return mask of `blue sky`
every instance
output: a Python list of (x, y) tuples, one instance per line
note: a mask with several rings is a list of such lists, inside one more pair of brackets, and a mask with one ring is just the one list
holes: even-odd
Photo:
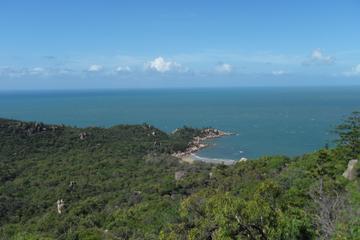
[(1, 0), (0, 5), (0, 89), (51, 89), (106, 88), (197, 87), (330, 85), (360, 85), (360, 2), (355, 0), (333, 1), (277, 1), (204, 1), (136, 1), (65, 0), (59, 1), (35, 0)]

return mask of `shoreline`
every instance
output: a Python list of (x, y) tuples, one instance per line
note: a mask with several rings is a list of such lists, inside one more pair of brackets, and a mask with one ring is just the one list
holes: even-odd
[(217, 129), (211, 128), (202, 129), (201, 136), (196, 136), (189, 142), (189, 146), (188, 147), (185, 151), (171, 154), (175, 157), (180, 158), (182, 162), (183, 161), (191, 164), (195, 162), (195, 161), (199, 161), (208, 163), (219, 164), (231, 165), (236, 163), (238, 161), (231, 159), (213, 158), (201, 157), (195, 154), (196, 153), (202, 149), (207, 147), (210, 145), (206, 143), (205, 142), (205, 141), (217, 138), (234, 135), (234, 133), (226, 132)]
[(182, 160), (183, 161), (190, 163), (192, 163), (196, 161), (201, 162), (209, 163), (213, 164), (217, 164), (232, 165), (239, 161), (231, 159), (216, 158), (212, 158), (202, 157), (197, 155), (193, 153), (189, 155), (183, 157)]

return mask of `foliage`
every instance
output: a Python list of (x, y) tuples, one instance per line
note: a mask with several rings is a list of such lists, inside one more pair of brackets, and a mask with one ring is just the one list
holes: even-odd
[(338, 142), (343, 146), (347, 147), (350, 151), (350, 155), (353, 157), (357, 157), (360, 153), (360, 112), (353, 112), (351, 116), (350, 116), (345, 120), (343, 124), (340, 124), (336, 129), (337, 134), (338, 132), (339, 138)]
[[(190, 164), (182, 162), (169, 154), (187, 149), (190, 141), (202, 131), (185, 126), (170, 135), (148, 125), (124, 125), (107, 128), (79, 128), (0, 119), (0, 239), (110, 239), (300, 239), (359, 239), (360, 234), (358, 214), (360, 210), (359, 178), (351, 182), (341, 176), (347, 165), (349, 158), (360, 151), (354, 137), (348, 138), (359, 133), (359, 124), (348, 125), (357, 118), (355, 113), (340, 128), (340, 145), (333, 149), (324, 149), (295, 158), (281, 156), (263, 157), (259, 159), (239, 162), (232, 166), (198, 163)], [(324, 214), (338, 200), (333, 196), (341, 196), (341, 206), (329, 215)], [(65, 201), (64, 213), (58, 214), (56, 203), (59, 198)], [(181, 180), (174, 180), (176, 171), (183, 171), (187, 174)], [(326, 227), (331, 224), (330, 232)]]

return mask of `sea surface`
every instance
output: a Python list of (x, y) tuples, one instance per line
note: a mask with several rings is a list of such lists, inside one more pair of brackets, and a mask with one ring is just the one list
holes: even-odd
[(253, 158), (265, 155), (285, 155), (294, 156), (317, 150), (327, 144), (332, 145), (335, 136), (332, 132), (335, 126), (353, 111), (360, 110), (360, 87), (279, 87), (275, 88), (267, 87), (219, 89), (193, 89), (119, 90), (59, 91), (44, 91), (0, 92), (0, 117), (22, 120), (27, 120), (69, 125), (81, 127), (90, 126), (99, 126), (106, 127), (118, 124), (127, 124), (148, 123), (168, 132), (185, 125), (195, 127), (213, 127), (235, 133), (237, 135), (217, 139), (207, 148), (197, 154), (202, 157), (232, 159), (236, 160), (242, 157)]

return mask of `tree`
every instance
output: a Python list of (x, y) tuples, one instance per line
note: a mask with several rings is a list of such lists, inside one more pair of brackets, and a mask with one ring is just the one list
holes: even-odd
[[(256, 189), (253, 195), (248, 200), (229, 192), (207, 193), (210, 195), (197, 194), (193, 194), (182, 202), (180, 211), (182, 219), (180, 223), (170, 226), (170, 229), (161, 233), (161, 239), (207, 239), (222, 240), (241, 239), (260, 240), (305, 239), (312, 239), (313, 234), (308, 230), (312, 227), (308, 217), (299, 209), (292, 208), (288, 212), (284, 212), (281, 208), (279, 200), (282, 190), (276, 182), (268, 180), (261, 183)], [(286, 209), (291, 208), (287, 205)]]
[(321, 178), (318, 184), (313, 187), (310, 191), (310, 196), (315, 203), (317, 207), (315, 216), (316, 218), (315, 220), (319, 230), (320, 230), (321, 235), (320, 239), (330, 239), (334, 233), (336, 229), (336, 225), (340, 218), (341, 218), (341, 214), (345, 207), (346, 196), (345, 193), (334, 190), (332, 192), (326, 191), (324, 189), (323, 183), (323, 179)]
[(351, 157), (357, 157), (360, 153), (360, 112), (356, 111), (358, 112), (353, 112), (344, 122), (344, 123), (337, 126), (336, 131), (336, 132), (339, 136), (339, 137), (338, 141), (340, 145), (345, 147), (349, 149), (350, 151)]

